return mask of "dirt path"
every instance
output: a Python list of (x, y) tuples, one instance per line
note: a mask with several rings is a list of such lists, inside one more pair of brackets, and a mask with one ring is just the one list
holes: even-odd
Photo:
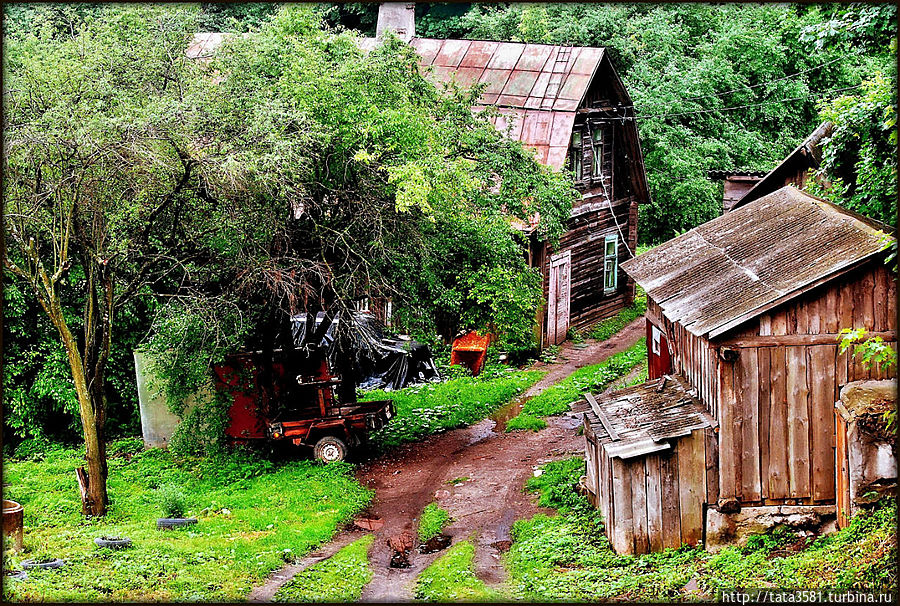
[[(405, 533), (416, 535), (419, 516), (426, 505), (434, 501), (449, 512), (453, 521), (446, 531), (455, 542), (470, 539), (476, 544), (475, 568), (477, 576), (490, 585), (500, 585), (507, 577), (499, 555), (509, 547), (510, 529), (515, 520), (530, 517), (541, 511), (523, 490), (524, 484), (538, 465), (584, 452), (582, 438), (576, 434), (581, 415), (563, 415), (547, 419), (548, 427), (538, 432), (504, 432), (505, 420), (516, 414), (522, 402), (563, 379), (582, 366), (598, 363), (632, 345), (643, 335), (645, 321), (641, 317), (607, 341), (590, 343), (584, 348), (565, 343), (556, 362), (535, 364), (532, 368), (549, 370), (548, 374), (522, 397), (490, 418), (472, 426), (432, 436), (421, 442), (404, 445), (387, 455), (362, 465), (357, 474), (358, 481), (377, 492), (368, 514), (384, 525), (374, 531), (376, 536), (369, 553), (369, 562), (374, 576), (361, 595), (362, 602), (403, 602), (413, 600), (415, 578), (443, 552), (421, 556), (414, 549), (409, 557), (410, 568), (390, 568), (389, 563), (394, 552), (388, 541)], [(286, 567), (254, 592), (253, 596), (269, 596), (301, 569)], [(334, 541), (342, 545), (349, 542), (343, 532)], [(323, 548), (334, 554), (333, 543)], [(266, 589), (277, 583), (276, 589)]]

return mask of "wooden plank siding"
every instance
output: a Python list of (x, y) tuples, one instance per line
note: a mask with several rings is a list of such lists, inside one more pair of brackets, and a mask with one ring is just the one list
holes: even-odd
[[(617, 291), (611, 294), (604, 294), (604, 243), (606, 235), (618, 235), (618, 256), (620, 264), (631, 257), (629, 250), (634, 251), (636, 244), (636, 205), (632, 198), (613, 201), (613, 213), (607, 205), (589, 204), (581, 205), (591, 209), (580, 212), (576, 209), (568, 222), (567, 231), (561, 236), (558, 247), (551, 252), (555, 254), (569, 251), (571, 255), (570, 308), (569, 327), (577, 329), (584, 328), (613, 315), (632, 302), (634, 290), (633, 280), (619, 268), (617, 275)], [(549, 262), (552, 255), (547, 253), (542, 261), (543, 289), (544, 302), (550, 295), (549, 280)], [(542, 325), (547, 326), (545, 310), (542, 319)]]
[(896, 377), (894, 369), (865, 368), (860, 360), (838, 352), (838, 333), (844, 327), (864, 328), (896, 345), (894, 312), (886, 310), (896, 299), (896, 282), (886, 267), (878, 263), (816, 289), (763, 314), (746, 325), (714, 341), (713, 347), (726, 345), (738, 349), (738, 360), (732, 364), (719, 360), (718, 385), (719, 411), (719, 498), (737, 498), (745, 505), (774, 504), (831, 504), (835, 498), (835, 441), (833, 406), (843, 385), (853, 380)]
[(588, 456), (589, 464), (595, 465), (600, 491), (597, 502), (603, 516), (608, 539), (618, 554), (640, 554), (660, 551), (665, 548), (677, 548), (685, 544), (697, 545), (703, 538), (704, 505), (711, 490), (716, 490), (708, 480), (709, 464), (716, 462), (716, 446), (712, 430), (702, 428), (672, 442), (673, 449), (628, 459), (610, 458), (604, 455), (602, 446), (595, 451), (596, 457)]

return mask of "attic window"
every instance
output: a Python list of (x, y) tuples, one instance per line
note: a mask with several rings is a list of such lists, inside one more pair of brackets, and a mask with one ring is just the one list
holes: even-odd
[(580, 181), (583, 177), (582, 134), (580, 130), (577, 129), (572, 132), (569, 155), (570, 157), (570, 166), (574, 173), (576, 181)]
[(604, 293), (609, 294), (615, 292), (617, 288), (617, 272), (618, 260), (617, 256), (618, 250), (618, 236), (614, 234), (605, 236), (604, 261)]
[(602, 176), (603, 152), (603, 130), (602, 126), (598, 124), (591, 125), (591, 137), (590, 141), (592, 150), (592, 176)]

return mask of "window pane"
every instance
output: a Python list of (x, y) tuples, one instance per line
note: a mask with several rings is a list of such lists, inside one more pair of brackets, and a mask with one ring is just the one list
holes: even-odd
[(581, 148), (581, 136), (580, 132), (576, 130), (572, 132), (571, 146)]
[(605, 257), (612, 257), (616, 256), (617, 248), (617, 239), (614, 235), (613, 237), (607, 237), (605, 244)]

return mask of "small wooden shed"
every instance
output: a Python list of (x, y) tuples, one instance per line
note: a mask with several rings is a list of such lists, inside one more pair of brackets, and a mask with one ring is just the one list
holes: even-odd
[(592, 407), (584, 416), (584, 433), (586, 444), (587, 488), (590, 500), (602, 511), (608, 539), (619, 554), (642, 554), (687, 544), (696, 545), (702, 538), (703, 515), (708, 489), (716, 484), (713, 462), (716, 421), (709, 416), (684, 379), (676, 376), (665, 376), (656, 380), (615, 392), (612, 396), (599, 402), (590, 395), (586, 395)]

